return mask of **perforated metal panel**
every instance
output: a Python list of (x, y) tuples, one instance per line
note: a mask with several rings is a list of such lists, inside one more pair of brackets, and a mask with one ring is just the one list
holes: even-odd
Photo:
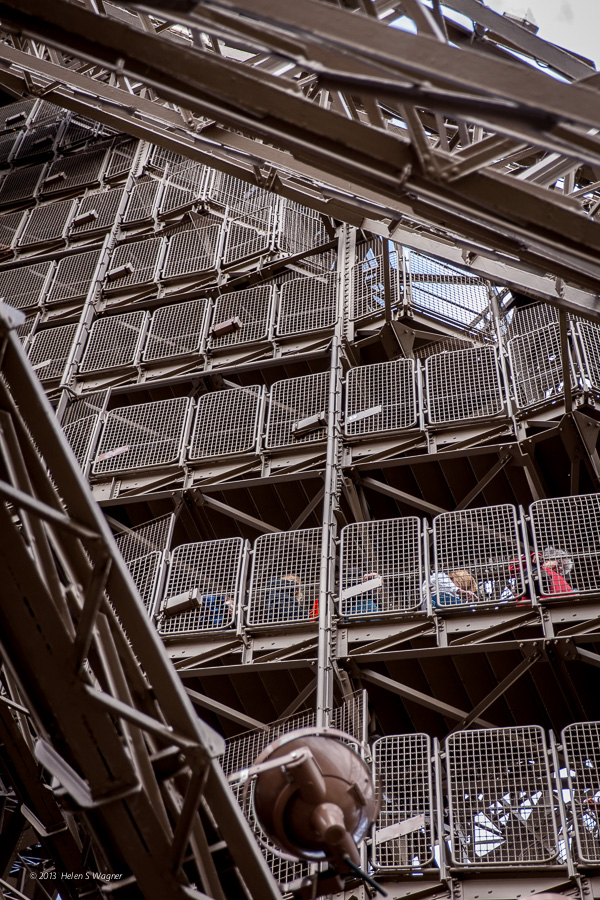
[(412, 427), (417, 423), (417, 413), (414, 364), (413, 360), (397, 360), (391, 362), (359, 367), (349, 370), (346, 383), (345, 434), (351, 436), (377, 433)]
[(600, 591), (600, 494), (544, 499), (533, 503), (530, 508), (531, 522), (533, 532), (537, 571), (541, 593), (550, 596), (573, 592), (586, 593)]
[(105, 173), (105, 179), (115, 179), (125, 176), (130, 170), (134, 157), (139, 145), (138, 140), (123, 136), (115, 139), (113, 143)]
[(433, 834), (432, 823), (434, 812), (431, 764), (431, 738), (425, 734), (394, 735), (381, 738), (373, 743), (373, 760), (375, 780), (380, 801), (380, 811), (375, 825), (372, 860), (375, 868), (383, 870), (397, 870), (421, 868), (431, 864), (433, 857)]
[(271, 234), (265, 229), (259, 231), (251, 227), (235, 222), (231, 222), (228, 227), (224, 255), (224, 263), (228, 265), (244, 259), (252, 257), (268, 252), (271, 248)]
[(562, 732), (561, 736), (569, 782), (571, 806), (577, 851), (577, 857), (580, 862), (596, 865), (600, 864), (600, 721), (570, 724)]
[(456, 267), (422, 255), (415, 252), (410, 252), (409, 262), (410, 270), (410, 298), (415, 308), (422, 310), (441, 320), (469, 327), (477, 331), (490, 329), (492, 319), (489, 310), (489, 297), (488, 288), (483, 280)]
[(92, 472), (97, 475), (132, 469), (153, 467), (175, 463), (179, 460), (188, 412), (191, 401), (187, 398), (176, 398), (166, 400), (118, 408), (108, 412)]
[[(120, 186), (109, 190), (90, 193), (83, 197), (77, 209), (75, 217), (69, 229), (71, 236), (86, 235), (97, 231), (108, 230), (114, 223), (123, 194), (123, 190)], [(76, 221), (81, 217), (90, 216), (86, 221)], [(95, 216), (90, 215), (95, 212)]]
[(40, 302), (47, 284), (52, 267), (52, 261), (47, 261), (12, 269), (5, 269), (0, 271), (0, 298), (13, 307), (23, 309), (35, 306)]
[(517, 599), (525, 593), (525, 579), (522, 556), (522, 542), (514, 506), (507, 504), (443, 513), (433, 520), (434, 542), (434, 573), (431, 579), (431, 590), (434, 606), (440, 607)]
[[(377, 312), (382, 312), (385, 306), (384, 268), (385, 264), (379, 241), (370, 247), (363, 257), (352, 269), (351, 319), (359, 319)], [(397, 251), (390, 248), (390, 264), (389, 268), (390, 288), (390, 300), (392, 305), (396, 305), (400, 297), (400, 283), (399, 266), (401, 262)]]
[(85, 373), (111, 369), (117, 367), (133, 364), (137, 358), (147, 323), (148, 315), (144, 310), (98, 319), (93, 323), (79, 368), (80, 373)]
[(518, 407), (525, 408), (546, 401), (552, 401), (562, 396), (564, 389), (559, 325), (549, 324), (544, 327), (507, 341), (514, 389)]
[(165, 600), (197, 589), (200, 606), (175, 615), (162, 617), (159, 626), (159, 631), (163, 636), (191, 634), (222, 629), (232, 626), (240, 598), (241, 582), (247, 550), (246, 542), (240, 537), (196, 543), (190, 543), (179, 546), (173, 551), (165, 594)]
[(249, 596), (248, 621), (250, 625), (284, 624), (301, 621), (316, 623), (316, 602), (318, 598), (321, 554), (321, 528), (313, 528), (302, 530), (260, 535), (254, 543), (252, 572)]
[[(76, 188), (91, 185), (100, 181), (107, 154), (107, 148), (105, 144), (100, 147), (86, 152), (80, 151), (68, 156), (60, 157), (51, 163), (41, 189), (44, 196), (48, 196), (72, 190)], [(57, 177), (63, 173), (65, 177)]]
[(59, 202), (44, 204), (31, 210), (22, 234), (18, 242), (19, 247), (28, 247), (63, 237), (66, 232), (68, 223), (75, 207), (76, 202), (72, 200), (64, 200)]
[(209, 336), (209, 346), (214, 349), (235, 344), (240, 344), (268, 339), (274, 296), (274, 287), (267, 285), (262, 285), (257, 287), (242, 290), (220, 296), (216, 301), (212, 321), (212, 326), (236, 319), (240, 322), (240, 327), (219, 337)]
[(62, 258), (59, 262), (47, 298), (46, 303), (51, 304), (71, 300), (84, 299), (91, 288), (100, 258), (100, 251), (87, 251)]
[(159, 214), (167, 214), (175, 210), (200, 200), (202, 196), (205, 173), (205, 167), (201, 164), (183, 158), (176, 154), (169, 154), (177, 159), (165, 159), (164, 166), (166, 173), (163, 193), (160, 201)]
[(208, 308), (208, 300), (203, 298), (182, 303), (178, 303), (159, 308), (153, 313), (143, 357), (144, 361), (151, 361), (200, 352)]
[(78, 327), (76, 323), (48, 329), (35, 334), (28, 350), (28, 355), (39, 379), (43, 381), (61, 377), (63, 373)]
[(596, 324), (585, 321), (579, 321), (575, 327), (579, 338), (585, 377), (589, 385), (597, 390), (600, 390), (600, 328)]
[(277, 332), (281, 336), (308, 332), (333, 327), (336, 321), (337, 305), (337, 289), (338, 281), (337, 272), (321, 276), (300, 278), (287, 282), (281, 286)]
[[(112, 292), (134, 286), (155, 283), (157, 276), (157, 271), (165, 239), (161, 237), (152, 237), (147, 239), (118, 245), (112, 254), (103, 288), (104, 292)], [(111, 277), (111, 272), (118, 273), (121, 269), (124, 273), (116, 277)]]
[(423, 580), (423, 569), (420, 524), (418, 517), (399, 518), (349, 524), (342, 529), (340, 567), (340, 613), (344, 616), (376, 616), (382, 613), (414, 610), (421, 606), (421, 587)]
[(161, 552), (153, 552), (132, 560), (127, 563), (131, 575), (147, 612), (151, 615), (153, 610), (160, 572), (160, 568), (162, 557)]
[(152, 218), (153, 213), (160, 185), (160, 181), (155, 178), (147, 178), (147, 180), (141, 181), (136, 184), (133, 189), (123, 218), (125, 224), (137, 222)]
[(559, 324), (559, 310), (549, 304), (539, 303), (534, 303), (530, 305), (513, 309), (511, 313), (507, 331), (509, 339), (529, 334), (534, 331), (542, 329), (549, 325)]
[(210, 392), (199, 398), (189, 454), (189, 460), (197, 460), (251, 451), (255, 450), (258, 436), (260, 404), (260, 389), (257, 385), (241, 388)]
[(325, 422), (328, 408), (329, 373), (320, 373), (277, 382), (271, 388), (267, 423), (266, 444), (268, 449), (309, 442), (322, 441), (326, 439), (326, 425), (315, 422), (315, 427), (308, 431), (302, 431), (295, 437), (294, 426), (302, 425), (309, 417), (318, 416), (321, 422)]
[(489, 417), (500, 414), (504, 409), (505, 405), (495, 347), (483, 347), (437, 354), (426, 359), (425, 373), (428, 410), (428, 421), (434, 424)]
[(518, 864), (553, 863), (558, 853), (556, 801), (550, 775), (544, 731), (538, 725), (513, 728), (499, 728), (457, 732), (446, 738), (451, 850), (454, 863), (460, 866), (501, 866)]
[(33, 166), (23, 167), (9, 172), (4, 178), (0, 184), (0, 206), (7, 206), (28, 200), (28, 201), (37, 196), (37, 190), (40, 178), (45, 168), (45, 163)]
[(61, 123), (57, 122), (49, 122), (51, 123), (40, 124), (29, 129), (21, 141), (14, 155), (14, 160), (20, 160), (30, 157), (38, 156), (41, 154), (51, 154), (54, 148), (59, 128)]
[(179, 232), (173, 235), (169, 240), (165, 262), (162, 273), (162, 278), (171, 278), (203, 273), (212, 270), (216, 270), (218, 262), (218, 250), (220, 241), (221, 227), (217, 225)]
[(71, 447), (80, 466), (83, 469), (88, 461), (91, 449), (91, 445), (98, 420), (98, 414), (84, 417), (63, 426), (63, 431), (66, 438)]

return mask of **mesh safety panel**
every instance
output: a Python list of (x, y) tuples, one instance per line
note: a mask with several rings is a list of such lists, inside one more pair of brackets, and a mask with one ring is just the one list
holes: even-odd
[(70, 121), (60, 140), (60, 145), (61, 149), (70, 148), (86, 142), (95, 137), (98, 130), (98, 124), (91, 119), (81, 116), (73, 116)]
[(423, 580), (422, 550), (419, 519), (415, 516), (367, 522), (352, 523), (342, 528), (340, 575), (340, 613), (345, 616), (377, 615), (383, 612), (408, 611), (421, 607), (421, 587)]
[(89, 251), (62, 258), (59, 262), (47, 299), (48, 304), (69, 300), (82, 299), (86, 297), (92, 284), (100, 258), (100, 251)]
[(220, 239), (221, 225), (212, 225), (207, 227), (183, 231), (175, 234), (170, 238), (163, 273), (163, 278), (169, 278), (201, 273), (216, 269), (218, 260), (217, 252)]
[(145, 220), (152, 217), (153, 212), (160, 184), (156, 177), (148, 180), (139, 182), (135, 185), (131, 194), (123, 219), (123, 223), (132, 223)]
[(279, 335), (297, 334), (334, 326), (336, 320), (337, 292), (338, 277), (336, 272), (324, 276), (299, 278), (285, 283), (281, 288), (277, 331)]
[(207, 299), (199, 299), (186, 302), (174, 304), (157, 309), (153, 314), (143, 357), (145, 361), (160, 360), (192, 353), (198, 353), (201, 348), (205, 317), (207, 311), (208, 303)]
[(108, 413), (100, 441), (98, 452), (93, 467), (93, 474), (101, 474), (138, 468), (153, 467), (178, 462), (190, 401), (187, 397), (166, 400), (118, 408)]
[(108, 190), (89, 193), (81, 200), (75, 216), (69, 228), (71, 236), (83, 235), (97, 231), (109, 229), (114, 223), (123, 194), (122, 186)]
[[(376, 247), (377, 253), (372, 248), (365, 254), (364, 258), (352, 268), (352, 288), (351, 317), (356, 320), (376, 312), (381, 312), (385, 306), (384, 271), (385, 262), (382, 252)], [(390, 264), (389, 269), (391, 301), (392, 305), (397, 303), (400, 295), (399, 291), (400, 287), (398, 266), (400, 261), (396, 250), (390, 250)]]
[(92, 327), (79, 368), (80, 373), (94, 372), (121, 366), (133, 364), (139, 348), (141, 336), (147, 320), (147, 314), (143, 310), (130, 313), (98, 319)]
[(565, 757), (565, 763), (568, 774), (578, 860), (582, 862), (596, 865), (600, 864), (600, 721), (570, 724), (563, 731), (561, 736)]
[(224, 264), (230, 264), (236, 261), (264, 253), (270, 249), (270, 236), (265, 230), (259, 231), (238, 222), (232, 222), (229, 226), (227, 233), (224, 255)]
[(128, 564), (133, 560), (154, 551), (162, 551), (166, 549), (172, 520), (172, 514), (166, 514), (115, 535), (115, 541), (123, 558)]
[(40, 124), (30, 129), (24, 136), (14, 156), (14, 160), (19, 160), (42, 153), (47, 153), (53, 150), (60, 123), (52, 122), (50, 123)]
[(312, 528), (298, 531), (264, 534), (255, 541), (248, 611), (248, 624), (256, 625), (283, 624), (305, 620), (316, 622), (316, 602), (318, 598), (321, 551), (321, 528)]
[[(328, 405), (329, 373), (319, 373), (277, 382), (271, 388), (267, 427), (266, 444), (267, 448), (283, 447), (292, 444), (326, 440), (326, 428), (324, 424)], [(306, 425), (307, 431), (301, 427), (312, 417), (318, 417), (318, 421)], [(293, 426), (300, 426), (300, 430), (294, 433)]]
[(345, 435), (349, 436), (378, 433), (411, 427), (417, 423), (417, 412), (414, 367), (413, 360), (397, 360), (391, 362), (353, 368), (348, 373), (346, 387)]
[(91, 415), (77, 420), (63, 426), (63, 432), (81, 468), (83, 469), (88, 459), (91, 448), (91, 444), (98, 419), (98, 415)]
[(200, 606), (172, 616), (163, 616), (159, 626), (159, 633), (165, 636), (188, 634), (217, 630), (233, 625), (234, 613), (239, 601), (241, 582), (246, 546), (241, 537), (180, 545), (173, 551), (165, 594), (165, 600), (196, 589)]
[(286, 199), (282, 203), (280, 216), (281, 220), (279, 243), (280, 248), (283, 252), (293, 255), (329, 242), (329, 236), (320, 215), (316, 212), (304, 206)]
[(270, 210), (273, 205), (273, 195), (264, 189), (251, 185), (232, 176), (221, 172), (214, 172), (214, 176), (208, 190), (208, 199), (229, 208), (229, 218), (235, 218), (259, 228), (263, 227), (269, 222)]
[(38, 377), (42, 381), (60, 377), (63, 373), (77, 331), (78, 325), (74, 323), (49, 329), (36, 333), (28, 350), (28, 355)]
[(497, 602), (521, 597), (525, 591), (524, 564), (522, 558), (522, 546), (515, 508), (507, 504), (440, 514), (433, 520), (434, 544), (434, 574), (431, 579), (433, 606), (441, 607), (465, 603)]
[(19, 137), (14, 134), (10, 134), (0, 138), (0, 164), (6, 164)]
[(44, 100), (39, 103), (31, 120), (33, 122), (39, 122), (51, 119), (62, 119), (65, 114), (65, 110), (49, 101)]
[(257, 441), (260, 404), (260, 389), (257, 385), (247, 387), (210, 392), (199, 398), (189, 454), (189, 460), (207, 459), (218, 456), (255, 450)]
[(12, 247), (15, 235), (25, 214), (21, 211), (8, 213), (0, 217), (0, 251), (6, 250)]
[(37, 318), (36, 314), (26, 316), (25, 321), (14, 330), (21, 343), (24, 343), (29, 336), (33, 328)]
[(559, 324), (549, 324), (543, 328), (509, 340), (508, 347), (515, 393), (518, 406), (524, 408), (562, 396), (564, 389)]
[(600, 493), (585, 495), (546, 499), (534, 502), (530, 507), (530, 512), (536, 555), (536, 565), (541, 594), (550, 596), (573, 592), (586, 593), (600, 591)]
[(136, 152), (138, 147), (138, 140), (123, 136), (116, 139), (111, 150), (108, 163), (105, 174), (105, 178), (118, 178), (123, 176), (129, 172)]
[(488, 417), (501, 413), (505, 408), (495, 347), (484, 347), (439, 354), (427, 358), (425, 367), (426, 387), (429, 421), (434, 424)]
[(26, 200), (30, 200), (36, 196), (36, 191), (40, 178), (44, 169), (44, 164), (40, 164), (33, 166), (20, 168), (8, 173), (0, 184), (0, 206), (6, 206)]
[(467, 349), (473, 346), (472, 341), (464, 341), (458, 338), (445, 338), (447, 339), (433, 341), (426, 344), (413, 350), (413, 355), (415, 359), (426, 359), (430, 356), (450, 351)]
[(227, 334), (218, 337), (210, 336), (210, 348), (217, 348), (233, 344), (238, 344), (268, 339), (270, 318), (274, 291), (272, 287), (267, 285), (262, 285), (257, 287), (242, 290), (220, 296), (216, 301), (213, 319), (213, 326), (237, 318), (241, 324), (239, 328)]
[(72, 155), (59, 158), (51, 163), (42, 187), (42, 194), (50, 195), (96, 183), (100, 180), (106, 156), (106, 146), (87, 152), (79, 152)]
[(52, 265), (52, 261), (42, 262), (13, 269), (5, 269), (0, 272), (0, 297), (11, 306), (22, 309), (35, 306), (41, 301)]
[[(163, 237), (152, 237), (144, 240), (118, 245), (113, 252), (104, 284), (104, 291), (112, 291), (134, 286), (152, 283), (156, 280), (156, 271), (164, 241)], [(110, 277), (112, 272), (116, 273), (114, 277)], [(123, 274), (118, 274), (121, 269)]]
[(74, 200), (66, 200), (53, 203), (45, 204), (33, 209), (30, 214), (22, 234), (19, 240), (20, 247), (33, 245), (62, 237), (65, 233), (67, 225), (74, 207)]
[[(2, 107), (0, 110), (0, 130), (23, 127), (28, 120), (33, 110), (35, 100), (20, 100)], [(8, 122), (6, 121), (18, 117), (17, 121)]]
[(156, 551), (137, 558), (132, 560), (127, 563), (128, 568), (148, 614), (152, 614), (161, 564), (162, 554)]
[(414, 306), (442, 320), (471, 327), (477, 330), (488, 329), (488, 319), (485, 314), (488, 313), (489, 303), (488, 288), (482, 280), (453, 266), (414, 252), (410, 252), (410, 283), (411, 299)]
[(527, 306), (514, 309), (508, 325), (507, 333), (509, 338), (513, 338), (530, 334), (531, 332), (546, 328), (547, 326), (559, 323), (559, 310), (551, 305), (542, 303), (534, 303)]
[(579, 321), (576, 326), (581, 345), (585, 376), (591, 387), (600, 390), (600, 328), (596, 324), (586, 321)]
[(203, 165), (182, 158), (175, 154), (179, 159), (167, 163), (167, 167), (164, 191), (160, 202), (159, 213), (166, 214), (201, 199), (204, 175), (205, 170)]
[(373, 743), (373, 759), (374, 771), (380, 803), (380, 811), (375, 826), (373, 849), (373, 864), (378, 870), (399, 870), (425, 866), (431, 863), (433, 858), (433, 844), (432, 821), (434, 813), (431, 768), (431, 738), (425, 734), (394, 735), (381, 738)]
[(495, 866), (554, 862), (558, 853), (558, 843), (555, 798), (548, 765), (545, 735), (539, 726), (461, 731), (446, 738), (451, 850), (454, 863), (461, 866)]

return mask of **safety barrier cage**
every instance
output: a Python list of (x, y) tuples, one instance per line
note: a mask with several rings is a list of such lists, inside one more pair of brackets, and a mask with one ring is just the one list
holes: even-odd
[(93, 324), (88, 337), (78, 369), (79, 375), (83, 375), (134, 366), (138, 362), (148, 323), (149, 313), (140, 311), (98, 318)]
[(233, 627), (239, 614), (248, 556), (248, 542), (239, 537), (183, 544), (172, 551), (164, 597), (158, 609), (158, 631), (164, 638), (192, 636), (203, 633), (219, 631)]
[(414, 361), (400, 359), (389, 362), (357, 367), (349, 370), (346, 379), (346, 390), (344, 428), (344, 433), (347, 438), (361, 437), (365, 435), (387, 433), (415, 427), (418, 423), (417, 396)]
[(157, 468), (180, 463), (188, 424), (191, 402), (190, 398), (175, 398), (166, 400), (117, 408), (108, 412), (101, 435), (92, 470), (93, 476), (108, 476), (113, 473), (139, 469)]
[(425, 364), (425, 390), (427, 406), (427, 418), (430, 424), (437, 425), (497, 417), (505, 413), (506, 403), (501, 378), (496, 347), (489, 346), (442, 353), (428, 357)]
[(319, 442), (326, 440), (327, 413), (329, 396), (329, 371), (276, 382), (271, 387), (268, 405), (268, 414), (265, 445), (267, 449), (275, 449), (297, 444)]
[(577, 861), (589, 865), (600, 865), (600, 722), (582, 722), (572, 724), (563, 729), (561, 737), (566, 772), (568, 777), (570, 808), (573, 823)]
[(201, 396), (198, 401), (188, 455), (189, 462), (193, 462), (252, 452), (257, 452), (260, 433), (262, 399), (263, 389), (257, 385), (214, 391)]
[(127, 562), (127, 566), (141, 598), (147, 613), (152, 615), (155, 602), (162, 560), (162, 555), (159, 551), (154, 551)]
[[(320, 214), (304, 206), (286, 198), (281, 198), (279, 212), (279, 224), (276, 241), (278, 249), (284, 254), (295, 255), (330, 242), (330, 236)], [(307, 257), (301, 262), (302, 266), (316, 273), (329, 271), (334, 258), (333, 253), (326, 261), (318, 259), (323, 255)]]
[(87, 143), (111, 136), (115, 133), (112, 129), (86, 117), (72, 114), (69, 118), (68, 123), (61, 135), (59, 145), (61, 150), (73, 149), (81, 146)]
[(28, 356), (38, 377), (42, 383), (62, 378), (70, 355), (74, 339), (78, 329), (78, 323), (74, 323), (46, 329), (35, 334), (28, 348)]
[(372, 851), (372, 865), (381, 872), (417, 870), (430, 866), (433, 862), (435, 808), (433, 795), (432, 758), (431, 738), (427, 734), (418, 733), (407, 735), (393, 735), (380, 738), (373, 743), (373, 772), (380, 802), (380, 811), (373, 830)]
[(6, 213), (0, 217), (0, 258), (12, 255), (11, 252), (19, 237), (27, 217), (27, 213), (20, 210), (12, 213)]
[(265, 534), (256, 539), (253, 548), (253, 557), (246, 623), (251, 626), (287, 625), (300, 622), (316, 624), (318, 604), (322, 530), (317, 527), (304, 530)]
[(144, 286), (155, 285), (164, 254), (165, 246), (165, 238), (158, 236), (154, 236), (146, 239), (119, 244), (115, 248), (111, 257), (103, 284), (103, 291), (105, 295), (112, 294), (133, 288), (137, 289)]
[(337, 271), (318, 276), (306, 276), (285, 282), (280, 288), (279, 307), (276, 330), (278, 336), (296, 335), (333, 328), (337, 319), (337, 296), (339, 277)]
[(89, 237), (111, 229), (115, 221), (123, 196), (123, 187), (118, 187), (90, 192), (81, 199), (69, 227), (69, 238), (74, 239), (81, 237)]
[(25, 225), (17, 243), (19, 250), (28, 250), (39, 245), (44, 245), (50, 242), (54, 243), (65, 240), (68, 228), (76, 206), (76, 201), (70, 199), (62, 201), (47, 203), (34, 208), (29, 212)]
[(450, 844), (453, 863), (458, 866), (483, 867), (528, 866), (556, 863), (559, 852), (558, 825), (560, 818), (558, 809), (559, 797), (551, 777), (545, 733), (539, 726), (510, 727), (455, 732), (446, 738), (445, 744), (449, 808)]
[(223, 226), (218, 224), (212, 224), (204, 227), (196, 227), (192, 229), (178, 232), (169, 238), (164, 264), (161, 276), (163, 280), (176, 279), (205, 276), (209, 273), (216, 273), (219, 261)]
[(26, 127), (32, 116), (37, 101), (33, 100), (20, 100), (2, 107), (0, 113), (0, 134), (6, 130), (12, 131)]
[(131, 192), (128, 203), (123, 216), (122, 222), (123, 226), (134, 225), (152, 221), (156, 210), (158, 198), (161, 187), (160, 181), (155, 177), (144, 175), (142, 179), (135, 184)]
[[(560, 325), (553, 323), (549, 323), (543, 327), (511, 339), (507, 342), (513, 387), (517, 405), (522, 410), (542, 405), (555, 403), (564, 397), (564, 375), (561, 348)], [(569, 368), (572, 386), (576, 385), (573, 377), (571, 354), (569, 349)]]
[(559, 311), (556, 307), (543, 303), (532, 303), (526, 306), (511, 308), (506, 314), (507, 327), (506, 332), (509, 339), (524, 336), (543, 329), (551, 325), (559, 325)]
[(597, 324), (582, 319), (571, 324), (577, 341), (580, 356), (582, 373), (586, 388), (600, 393), (600, 330)]
[(273, 195), (268, 191), (216, 170), (209, 170), (205, 185), (205, 198), (207, 203), (227, 210), (230, 219), (236, 219), (260, 230), (268, 226), (271, 216), (271, 209), (273, 205)]
[(523, 557), (523, 546), (515, 507), (507, 504), (443, 513), (433, 519), (433, 572), (423, 585), (425, 592), (429, 592), (432, 608), (439, 611), (445, 608), (476, 607), (482, 604), (491, 605), (518, 600), (526, 595), (526, 562)]
[(345, 526), (341, 533), (339, 614), (344, 617), (379, 617), (384, 614), (412, 612), (422, 607), (423, 559), (420, 521), (416, 516), (354, 523)]
[(116, 534), (115, 541), (136, 585), (148, 614), (152, 615), (156, 598), (161, 582), (162, 571), (167, 548), (172, 534), (175, 518), (173, 514), (167, 514)]
[(170, 154), (178, 159), (167, 161), (164, 168), (163, 189), (158, 207), (158, 216), (167, 217), (200, 202), (203, 198), (206, 175), (206, 169), (204, 165), (181, 157), (177, 154)]
[(57, 196), (69, 192), (75, 192), (83, 188), (99, 185), (108, 159), (108, 145), (104, 144), (89, 151), (80, 151), (57, 158), (50, 165), (41, 185), (41, 197)]
[(0, 182), (0, 208), (15, 205), (29, 207), (38, 195), (39, 185), (47, 167), (45, 163), (31, 166), (25, 166), (7, 173)]
[(59, 121), (39, 124), (29, 128), (22, 138), (11, 160), (13, 164), (19, 164), (24, 161), (28, 163), (41, 156), (52, 156), (58, 143), (58, 138), (63, 129), (63, 123)]
[(9, 305), (19, 309), (27, 309), (40, 305), (47, 291), (54, 268), (52, 261), (28, 264), (17, 268), (9, 268), (0, 270), (0, 297)]
[(21, 132), (17, 133), (12, 133), (4, 136), (0, 136), (0, 165), (7, 166), (20, 142), (21, 138)]
[(111, 182), (123, 179), (130, 172), (140, 143), (135, 139), (125, 136), (117, 136), (112, 144), (108, 162), (104, 174), (104, 181)]
[(90, 393), (68, 404), (62, 417), (61, 424), (65, 435), (83, 472), (87, 474), (91, 457), (99, 434), (101, 413), (103, 412), (107, 397), (107, 391)]
[[(351, 269), (351, 291), (349, 313), (350, 319), (359, 320), (383, 313), (385, 306), (385, 286), (386, 274), (384, 270), (386, 263), (380, 241), (371, 241), (366, 247), (360, 248), (359, 259)], [(387, 276), (389, 280), (390, 303), (393, 308), (397, 305), (402, 296), (403, 277), (401, 257), (397, 249), (390, 249), (387, 267)]]
[(263, 227), (259, 229), (246, 224), (239, 220), (230, 220), (227, 225), (223, 255), (223, 266), (230, 266), (268, 253), (273, 250), (273, 223), (271, 215)]
[(243, 344), (268, 340), (271, 331), (275, 300), (275, 288), (270, 285), (261, 285), (256, 287), (241, 290), (219, 296), (215, 301), (214, 310), (208, 336), (207, 346), (212, 352), (237, 344)]
[(142, 358), (145, 363), (165, 361), (175, 357), (198, 355), (202, 352), (209, 311), (209, 301), (204, 298), (181, 302), (158, 308), (153, 313)]
[(532, 503), (529, 509), (535, 555), (535, 566), (540, 596), (548, 600), (574, 600), (580, 595), (597, 594), (600, 590), (600, 493), (586, 495), (544, 499)]
[(406, 285), (411, 305), (418, 311), (437, 320), (472, 331), (473, 333), (484, 332), (492, 333), (494, 329), (494, 321), (490, 303), (490, 288), (484, 280), (454, 266), (414, 251), (404, 250), (404, 262), (406, 273)]
[(45, 304), (50, 305), (67, 303), (84, 300), (95, 284), (102, 255), (101, 251), (93, 250), (62, 257), (59, 261), (49, 290), (46, 295)]

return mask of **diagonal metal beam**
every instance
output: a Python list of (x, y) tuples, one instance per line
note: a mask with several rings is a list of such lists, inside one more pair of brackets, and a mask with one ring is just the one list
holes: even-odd
[(421, 498), (419, 498), (369, 477), (361, 477), (358, 483), (364, 487), (369, 488), (411, 506), (421, 510), (431, 515), (436, 515), (447, 512), (448, 510), (431, 503)]
[(466, 509), (473, 499), (475, 499), (496, 476), (512, 459), (512, 454), (504, 454), (493, 466), (477, 483), (457, 505), (454, 510), (459, 510)]
[(541, 655), (538, 651), (536, 651), (525, 659), (517, 666), (491, 691), (476, 705), (473, 709), (452, 731), (461, 730), (468, 727), (490, 706), (500, 697), (524, 674), (531, 668)]
[(186, 692), (194, 704), (209, 710), (249, 729), (259, 729), (264, 731), (268, 730), (268, 726), (261, 722), (245, 714), (190, 688), (186, 688)]

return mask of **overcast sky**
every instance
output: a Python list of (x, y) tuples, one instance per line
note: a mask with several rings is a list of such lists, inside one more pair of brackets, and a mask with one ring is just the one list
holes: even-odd
[(600, 69), (600, 0), (483, 0), (487, 5), (499, 12), (507, 11), (530, 19), (529, 11), (539, 28), (539, 35), (549, 41), (574, 51), (594, 61), (596, 68)]

